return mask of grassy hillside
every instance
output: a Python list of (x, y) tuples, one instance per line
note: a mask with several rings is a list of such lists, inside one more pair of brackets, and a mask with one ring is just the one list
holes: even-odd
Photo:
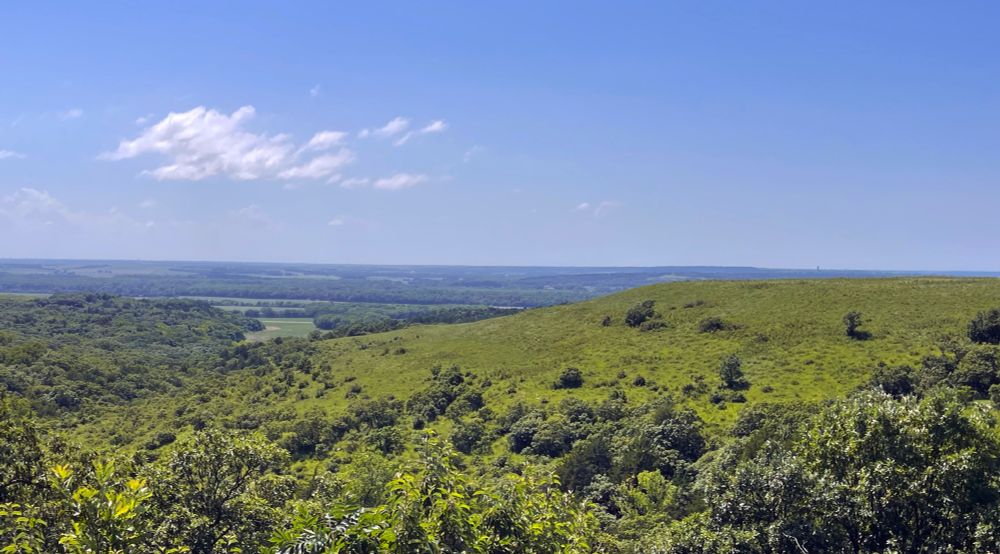
[[(593, 401), (607, 396), (609, 388), (620, 387), (637, 400), (669, 390), (679, 396), (684, 385), (701, 376), (710, 387), (717, 385), (719, 364), (726, 355), (737, 354), (752, 385), (746, 394), (748, 401), (809, 401), (841, 396), (862, 382), (880, 361), (890, 365), (914, 363), (932, 352), (943, 337), (963, 334), (968, 321), (980, 310), (1000, 304), (1000, 281), (977, 279), (922, 279), (737, 282), (689, 282), (648, 286), (578, 304), (533, 310), (521, 315), (464, 325), (420, 327), (355, 339), (327, 341), (321, 345), (318, 357), (333, 368), (350, 373), (373, 396), (391, 394), (404, 398), (425, 381), (431, 366), (455, 364), (494, 381), (486, 396), (487, 406), (506, 405), (518, 400), (555, 403), (569, 394)], [(622, 323), (628, 308), (649, 298), (668, 324), (668, 328), (643, 333)], [(731, 423), (737, 412), (731, 405), (722, 411), (699, 395), (686, 400), (708, 423)], [(871, 340), (852, 340), (845, 335), (842, 316), (852, 309), (863, 313)], [(580, 390), (553, 390), (551, 384), (567, 366), (581, 368), (586, 382)], [(711, 333), (699, 332), (699, 322), (710, 317), (719, 317), (738, 328)], [(647, 380), (644, 388), (631, 385), (638, 375)], [(606, 328), (600, 324), (605, 315), (611, 315), (613, 324)]]
[[(343, 413), (353, 401), (390, 396), (404, 400), (428, 384), (431, 367), (457, 365), (483, 383), (489, 382), (483, 393), (486, 406), (500, 414), (517, 402), (554, 405), (570, 395), (593, 403), (605, 399), (615, 388), (624, 391), (631, 405), (667, 393), (693, 408), (716, 431), (732, 423), (743, 406), (763, 401), (778, 402), (812, 401), (840, 397), (866, 380), (872, 369), (881, 362), (891, 365), (917, 362), (933, 352), (944, 337), (963, 335), (968, 321), (980, 310), (1000, 305), (1000, 279), (906, 279), (878, 280), (826, 280), (747, 282), (686, 282), (648, 286), (577, 304), (531, 310), (514, 316), (459, 325), (416, 326), (389, 333), (308, 343), (254, 370), (237, 371), (203, 387), (135, 404), (129, 413), (106, 414), (85, 432), (97, 443), (126, 440), (140, 442), (163, 430), (184, 434), (194, 415), (234, 425), (244, 415), (288, 421), (318, 407), (331, 414)], [(717, 383), (720, 360), (732, 353), (740, 357), (751, 387), (744, 392), (748, 404), (709, 402)], [(624, 325), (623, 318), (630, 306), (652, 299), (668, 327), (646, 333)], [(871, 340), (859, 341), (845, 337), (842, 316), (850, 310), (862, 311)], [(580, 368), (585, 379), (581, 389), (553, 390), (552, 383), (566, 367)], [(735, 329), (701, 333), (699, 322), (717, 316)], [(686, 390), (700, 378), (705, 384), (700, 390)], [(601, 325), (605, 315), (613, 318), (610, 326)], [(645, 380), (643, 387), (635, 384), (637, 376)], [(135, 418), (136, 409), (149, 416)]]

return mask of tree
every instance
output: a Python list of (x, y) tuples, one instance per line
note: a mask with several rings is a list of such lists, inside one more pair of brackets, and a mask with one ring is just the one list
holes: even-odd
[(655, 317), (655, 301), (651, 300), (646, 300), (629, 309), (625, 318), (625, 323), (631, 327), (638, 327), (644, 322), (651, 318)]
[(162, 516), (156, 531), (156, 540), (162, 544), (184, 546), (197, 553), (215, 552), (216, 547), (223, 541), (234, 542), (246, 549), (264, 543), (269, 532), (282, 518), (281, 507), (294, 491), (288, 478), (274, 474), (287, 465), (288, 456), (286, 452), (259, 436), (226, 434), (215, 429), (198, 433), (170, 456), (156, 476), (153, 500)]
[(720, 365), (719, 372), (723, 387), (734, 390), (747, 387), (742, 368), (742, 363), (740, 359), (737, 355), (733, 354), (726, 357)]
[(828, 407), (793, 434), (792, 443), (749, 437), (736, 440), (721, 451), (700, 473), (697, 486), (708, 509), (697, 520), (697, 533), (671, 533), (672, 545), (663, 552), (705, 552), (703, 545), (715, 542), (745, 544), (734, 551), (755, 553), (786, 552), (969, 552), (994, 551), (1000, 537), (995, 521), (1000, 497), (1000, 445), (993, 433), (989, 416), (980, 410), (972, 410), (954, 393), (938, 393), (922, 398), (910, 396), (898, 400), (877, 391), (867, 391)]
[(324, 519), (305, 512), (298, 513), (289, 528), (276, 532), (272, 538), (273, 552), (280, 554), (296, 554), (301, 552), (416, 554), (463, 552), (470, 554), (583, 554), (600, 550), (597, 520), (585, 504), (558, 489), (558, 483), (550, 476), (508, 476), (495, 481), (476, 481), (455, 466), (454, 452), (431, 436), (420, 448), (420, 459), (386, 486), (387, 502), (368, 510), (359, 511), (347, 506), (332, 506)]
[(578, 388), (582, 386), (583, 382), (582, 372), (578, 368), (570, 367), (563, 370), (556, 382), (553, 384), (553, 388), (558, 389)]
[(845, 326), (845, 331), (847, 336), (853, 339), (862, 340), (869, 338), (870, 334), (868, 332), (858, 329), (864, 324), (861, 312), (855, 311), (850, 311), (843, 316), (843, 322)]
[(46, 470), (40, 435), (30, 414), (30, 409), (22, 402), (0, 395), (0, 503), (9, 502), (22, 502), (24, 499), (35, 495), (39, 489), (47, 487), (45, 480)]
[(977, 343), (1000, 344), (1000, 308), (994, 308), (990, 310), (979, 312), (975, 318), (969, 323), (968, 334), (970, 340)]

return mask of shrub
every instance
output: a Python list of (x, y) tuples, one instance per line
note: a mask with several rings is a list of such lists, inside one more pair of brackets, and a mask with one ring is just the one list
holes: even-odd
[(651, 300), (646, 300), (629, 309), (626, 315), (625, 320), (626, 324), (631, 327), (637, 327), (649, 319), (652, 319), (655, 315), (655, 301)]
[(1000, 344), (1000, 308), (995, 308), (987, 311), (979, 312), (975, 318), (969, 323), (968, 334), (970, 340), (977, 343)]
[(609, 315), (605, 315), (602, 319), (600, 324), (604, 327), (608, 327), (612, 325), (613, 321), (612, 317)]
[(735, 325), (726, 321), (719, 317), (714, 316), (703, 319), (699, 322), (698, 327), (699, 332), (706, 333), (711, 333), (735, 329)]
[(998, 382), (998, 371), (1000, 364), (996, 347), (982, 345), (975, 348), (968, 352), (961, 360), (951, 377), (952, 383), (958, 386), (966, 386), (972, 389), (980, 396), (986, 396), (991, 386)]
[(914, 370), (908, 366), (901, 366), (891, 367), (884, 365), (880, 365), (875, 371), (870, 379), (869, 384), (897, 398), (912, 394), (916, 388), (916, 378)]
[(730, 355), (724, 359), (719, 368), (719, 372), (723, 387), (734, 390), (744, 388), (748, 385), (744, 377), (742, 370), (742, 363), (739, 357), (735, 355)]
[(464, 454), (470, 454), (475, 451), (479, 450), (482, 446), (488, 442), (487, 431), (485, 426), (480, 421), (472, 420), (467, 422), (463, 422), (457, 425), (451, 436), (451, 442), (455, 449)]
[(638, 387), (642, 387), (646, 385), (646, 380), (643, 376), (639, 375), (641, 376), (636, 376), (633, 380), (632, 385)]
[(570, 367), (563, 370), (556, 382), (553, 384), (553, 388), (558, 389), (563, 389), (578, 388), (582, 386), (583, 382), (583, 377), (581, 372), (578, 368)]
[(864, 324), (863, 317), (861, 313), (857, 311), (849, 311), (843, 318), (843, 322), (845, 326), (845, 332), (848, 337), (857, 340), (865, 340), (870, 338), (870, 333), (859, 329)]
[(660, 319), (654, 319), (645, 321), (638, 327), (641, 332), (655, 331), (656, 330), (667, 328), (668, 324), (664, 321)]

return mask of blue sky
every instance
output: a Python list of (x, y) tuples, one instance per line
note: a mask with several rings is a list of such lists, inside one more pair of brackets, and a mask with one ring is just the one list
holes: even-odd
[(23, 3), (6, 4), (0, 23), (0, 248), (1, 257), (121, 258), (380, 263), (571, 265), (738, 265), (875, 269), (1000, 270), (1000, 32), (1000, 4), (993, 2), (476, 2), (321, 3), (169, 2)]

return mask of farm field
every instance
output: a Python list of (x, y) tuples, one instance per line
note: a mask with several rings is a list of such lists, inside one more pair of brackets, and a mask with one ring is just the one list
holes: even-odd
[(254, 341), (260, 341), (267, 340), (279, 337), (304, 337), (316, 329), (312, 319), (310, 318), (262, 318), (258, 320), (266, 327), (263, 331), (251, 332), (247, 334), (247, 340)]

